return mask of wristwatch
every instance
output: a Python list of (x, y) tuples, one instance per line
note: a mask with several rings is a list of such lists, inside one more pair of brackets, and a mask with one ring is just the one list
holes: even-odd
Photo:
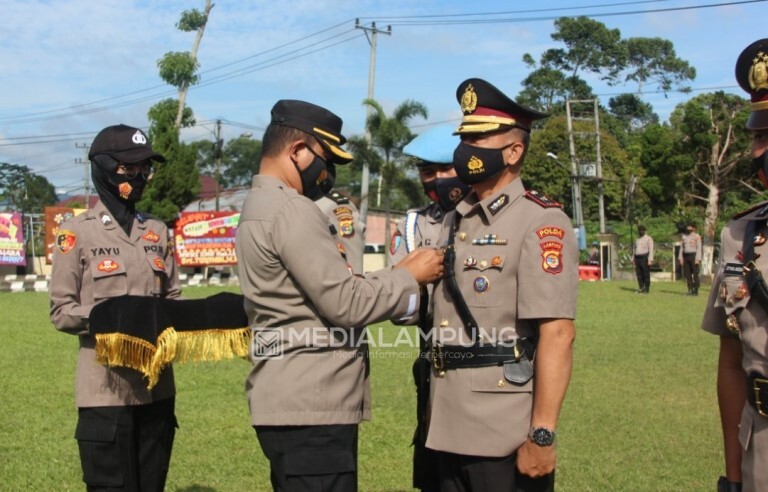
[(549, 429), (545, 427), (535, 427), (530, 430), (529, 435), (529, 439), (535, 444), (539, 446), (544, 447), (552, 446), (554, 443), (556, 435), (555, 431)]

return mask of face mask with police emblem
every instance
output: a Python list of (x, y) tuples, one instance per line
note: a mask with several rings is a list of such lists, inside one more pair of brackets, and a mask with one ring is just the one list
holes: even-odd
[(442, 209), (446, 211), (453, 210), (458, 203), (467, 195), (470, 190), (469, 186), (463, 182), (457, 177), (452, 177), (448, 178), (437, 178), (431, 181), (422, 183), (425, 194), (433, 201), (439, 204)]
[(333, 173), (329, 172), (330, 165), (307, 146), (307, 148), (315, 157), (308, 167), (301, 171), (295, 161), (293, 163), (300, 176), (302, 187), (302, 194), (312, 200), (317, 200), (332, 190), (335, 181)]
[(507, 165), (502, 151), (513, 144), (506, 145), (502, 147), (492, 149), (477, 147), (461, 142), (454, 151), (454, 168), (459, 179), (464, 183), (469, 185), (480, 183), (500, 174)]

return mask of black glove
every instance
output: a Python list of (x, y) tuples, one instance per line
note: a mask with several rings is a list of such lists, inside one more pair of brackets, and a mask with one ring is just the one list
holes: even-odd
[(717, 492), (742, 492), (742, 482), (734, 482), (728, 481), (725, 476), (720, 476), (717, 483)]

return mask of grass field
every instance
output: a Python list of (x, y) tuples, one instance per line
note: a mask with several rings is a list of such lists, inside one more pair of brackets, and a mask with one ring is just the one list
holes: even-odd
[[(557, 491), (712, 491), (723, 464), (715, 392), (715, 374), (718, 340), (698, 329), (708, 291), (696, 298), (686, 297), (683, 283), (654, 283), (651, 295), (637, 295), (631, 282), (581, 283), (580, 288), (574, 372), (558, 429), (559, 451)], [(76, 413), (72, 397), (77, 341), (74, 337), (56, 332), (48, 320), (48, 301), (45, 292), (0, 295), (0, 382), (1, 395), (0, 440), (0, 491), (50, 491), (83, 490), (74, 432)], [(250, 426), (243, 383), (250, 364), (241, 360), (181, 365), (176, 367), (178, 430), (167, 487), (168, 491), (269, 491), (268, 466)], [(360, 426), (360, 491), (410, 491), (410, 443), (413, 421), (414, 393), (409, 368), (417, 350), (403, 346), (372, 349), (373, 421)], [(183, 293), (189, 297), (202, 297), (218, 291), (211, 288), (189, 288)], [(394, 342), (396, 330), (388, 330)]]

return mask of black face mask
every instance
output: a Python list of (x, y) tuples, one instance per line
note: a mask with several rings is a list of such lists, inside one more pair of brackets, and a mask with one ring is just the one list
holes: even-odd
[(506, 166), (503, 150), (512, 145), (511, 144), (498, 148), (490, 149), (473, 146), (462, 142), (459, 144), (454, 152), (454, 165), (458, 178), (464, 183), (468, 185), (480, 183), (500, 174)]
[(753, 168), (761, 182), (768, 189), (768, 150), (758, 157), (753, 159)]
[(335, 173), (329, 172), (329, 168), (333, 166), (320, 157), (307, 145), (307, 148), (315, 157), (308, 167), (302, 171), (299, 168), (296, 162), (293, 162), (294, 166), (299, 174), (302, 186), (302, 194), (312, 200), (317, 200), (332, 190), (335, 181), (334, 177)]
[(99, 154), (92, 158), (91, 174), (94, 186), (101, 200), (129, 237), (135, 213), (135, 204), (141, 197), (147, 182), (145, 178), (140, 173), (132, 179), (128, 179), (125, 175), (116, 173), (118, 162), (107, 154)]
[(452, 177), (448, 178), (437, 178), (431, 181), (422, 183), (425, 194), (436, 203), (438, 203), (443, 210), (448, 211), (453, 210), (458, 203), (467, 195), (470, 190), (469, 186), (461, 181), (458, 177)]

